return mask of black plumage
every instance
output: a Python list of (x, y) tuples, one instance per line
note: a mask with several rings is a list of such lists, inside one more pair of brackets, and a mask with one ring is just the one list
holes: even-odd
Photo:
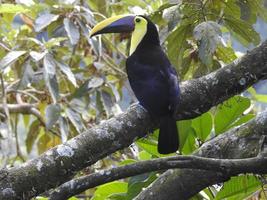
[(138, 100), (143, 107), (148, 110), (152, 117), (160, 118), (160, 125), (158, 145), (158, 149), (159, 153), (166, 154), (174, 152), (178, 149), (179, 145), (178, 130), (177, 131), (176, 121), (173, 117), (176, 105), (179, 99), (179, 87), (176, 72), (160, 45), (158, 33), (156, 26), (146, 17), (141, 16), (147, 20), (147, 31), (141, 42), (138, 45), (136, 49), (128, 58), (126, 62), (126, 68), (130, 84)]

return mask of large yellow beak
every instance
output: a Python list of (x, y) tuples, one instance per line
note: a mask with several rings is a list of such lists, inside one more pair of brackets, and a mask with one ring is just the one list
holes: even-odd
[(134, 21), (135, 15), (118, 15), (120, 16), (116, 16), (108, 18), (102, 21), (96, 25), (94, 27), (91, 31), (90, 33), (90, 37), (94, 36), (98, 34), (109, 33), (115, 33), (128, 32), (132, 32), (134, 29), (135, 25)]

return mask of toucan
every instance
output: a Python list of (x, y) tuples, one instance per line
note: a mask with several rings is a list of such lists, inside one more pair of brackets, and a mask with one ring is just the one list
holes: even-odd
[(157, 28), (153, 22), (148, 17), (141, 15), (120, 15), (107, 18), (94, 26), (90, 33), (91, 37), (99, 34), (108, 33), (132, 33), (131, 39), (129, 56), (126, 61), (126, 70), (131, 88), (139, 102), (148, 112), (153, 118), (159, 119), (159, 125), (158, 152), (162, 154), (169, 154), (177, 151), (179, 146), (179, 137), (174, 114), (179, 97), (180, 91), (177, 75), (168, 58), (161, 47)]

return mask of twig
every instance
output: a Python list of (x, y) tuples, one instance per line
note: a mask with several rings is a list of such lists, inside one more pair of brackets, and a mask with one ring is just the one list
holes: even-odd
[(108, 182), (141, 174), (154, 171), (170, 169), (179, 168), (187, 168), (194, 169), (209, 170), (223, 173), (227, 176), (232, 175), (236, 175), (242, 173), (260, 173), (267, 172), (267, 157), (258, 156), (256, 157), (244, 159), (218, 159), (208, 158), (193, 156), (176, 156), (174, 157), (169, 157), (137, 162), (133, 164), (122, 166), (102, 171), (78, 178), (65, 183), (55, 190), (50, 196), (50, 200), (61, 200), (66, 199), (74, 195), (79, 194), (84, 191), (88, 189)]
[[(11, 145), (12, 133), (11, 127), (10, 114), (9, 109), (7, 105), (6, 89), (4, 83), (3, 75), (2, 73), (0, 74), (1, 88), (2, 93), (1, 97), (2, 95), (2, 100), (3, 106), (2, 106), (4, 114), (5, 114), (7, 127), (7, 139), (8, 143), (10, 143)], [(9, 155), (11, 150), (10, 148), (6, 150), (6, 154), (8, 158)], [(4, 162), (4, 168), (5, 166), (6, 162), (5, 164)]]

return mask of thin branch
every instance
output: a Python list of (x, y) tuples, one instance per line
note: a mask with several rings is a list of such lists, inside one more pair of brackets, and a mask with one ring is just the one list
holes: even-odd
[(149, 172), (168, 169), (181, 168), (198, 169), (214, 171), (223, 173), (228, 176), (231, 175), (235, 175), (243, 173), (252, 173), (256, 174), (261, 173), (267, 173), (267, 157), (263, 157), (261, 154), (258, 156), (253, 158), (241, 159), (218, 159), (208, 158), (193, 156), (178, 156), (162, 158), (154, 159), (145, 161), (141, 161), (133, 164), (122, 166), (102, 171), (78, 178), (65, 183), (55, 190), (50, 196), (50, 200), (63, 200), (75, 195), (79, 194), (90, 188), (92, 188), (102, 184), (116, 180), (133, 176)]
[[(10, 113), (15, 113), (28, 114), (32, 114), (32, 112), (31, 108), (35, 108), (35, 104), (31, 104), (26, 103), (22, 104), (8, 104), (6, 105)], [(4, 104), (0, 104), (0, 112), (4, 112)]]

